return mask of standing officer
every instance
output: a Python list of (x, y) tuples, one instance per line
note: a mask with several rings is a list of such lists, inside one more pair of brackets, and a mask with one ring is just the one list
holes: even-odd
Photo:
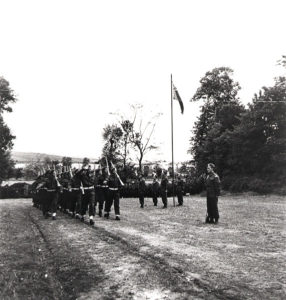
[(146, 189), (146, 184), (143, 176), (141, 175), (143, 174), (139, 174), (138, 179), (138, 191), (140, 206), (142, 208), (144, 208), (144, 197)]
[(184, 182), (179, 174), (178, 177), (176, 184), (176, 190), (178, 201), (178, 206), (182, 206), (183, 204), (183, 200), (184, 186)]
[(159, 183), (157, 179), (157, 176), (155, 175), (153, 180), (152, 187), (152, 195), (154, 206), (157, 206), (159, 194), (160, 194), (160, 187)]
[(161, 190), (161, 194), (163, 205), (164, 205), (163, 208), (167, 208), (167, 193), (168, 183), (167, 172), (168, 171), (164, 170), (162, 175), (160, 188)]
[(212, 162), (207, 165), (207, 176), (205, 182), (207, 194), (207, 210), (206, 223), (218, 223), (219, 216), (218, 207), (218, 197), (220, 194), (220, 179), (218, 175), (214, 172), (215, 166)]
[(81, 186), (82, 190), (81, 199), (78, 200), (79, 209), (81, 217), (81, 221), (84, 221), (84, 216), (86, 213), (88, 207), (89, 209), (89, 221), (90, 225), (94, 225), (95, 205), (95, 196), (94, 183), (95, 181), (94, 176), (94, 172), (90, 169), (92, 168), (86, 162), (82, 167), (82, 169), (80, 170), (78, 175), (81, 182)]
[(115, 166), (112, 165), (111, 172), (107, 182), (109, 191), (108, 199), (105, 204), (105, 212), (104, 217), (108, 219), (111, 208), (114, 201), (114, 208), (115, 212), (116, 220), (120, 220), (120, 197), (119, 188), (124, 185), (119, 176), (115, 167)]

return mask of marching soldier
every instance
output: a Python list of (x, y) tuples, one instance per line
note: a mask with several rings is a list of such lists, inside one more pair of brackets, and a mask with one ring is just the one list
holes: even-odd
[(143, 174), (139, 174), (138, 179), (139, 177), (138, 184), (138, 191), (140, 206), (142, 208), (144, 208), (144, 197), (146, 189), (146, 184), (144, 179), (142, 175)]
[(49, 210), (52, 214), (52, 219), (56, 221), (57, 204), (59, 196), (60, 187), (61, 187), (57, 177), (56, 170), (52, 170), (47, 172), (47, 178), (46, 183), (44, 187), (46, 191), (42, 194), (43, 200), (42, 206), (43, 214), (47, 219), (48, 217)]
[(206, 189), (207, 193), (207, 210), (206, 223), (218, 223), (219, 216), (218, 207), (218, 197), (220, 194), (220, 179), (218, 175), (214, 172), (215, 166), (212, 162), (207, 165), (207, 176), (205, 180)]
[(120, 220), (120, 194), (119, 190), (121, 186), (125, 186), (124, 185), (119, 176), (115, 167), (115, 166), (112, 165), (111, 172), (107, 182), (109, 191), (109, 194), (108, 199), (105, 204), (105, 212), (104, 217), (108, 219), (111, 208), (114, 202), (114, 208), (115, 212), (116, 220)]
[(158, 198), (160, 194), (160, 186), (156, 175), (155, 175), (153, 180), (152, 187), (152, 197), (154, 205), (155, 206), (157, 206), (158, 200)]
[(167, 191), (168, 185), (167, 171), (165, 170), (162, 175), (160, 188), (161, 190), (161, 195), (163, 204), (163, 208), (167, 208), (167, 195), (168, 189)]
[(96, 194), (97, 200), (99, 204), (99, 211), (98, 213), (99, 217), (102, 217), (102, 213), (104, 204), (107, 200), (108, 194), (108, 187), (107, 183), (108, 179), (108, 175), (106, 169), (107, 168), (99, 168), (98, 171), (96, 182)]
[(86, 213), (88, 207), (89, 209), (89, 221), (90, 225), (94, 225), (95, 205), (95, 196), (94, 183), (95, 183), (93, 171), (92, 171), (90, 166), (86, 163), (87, 164), (84, 164), (78, 175), (80, 179), (81, 183), (81, 191), (82, 189), (81, 199), (78, 199), (78, 203), (80, 214), (81, 221), (84, 221), (84, 216)]
[(184, 182), (179, 174), (178, 177), (176, 184), (176, 190), (178, 201), (178, 206), (182, 206), (183, 204), (183, 198), (184, 186)]

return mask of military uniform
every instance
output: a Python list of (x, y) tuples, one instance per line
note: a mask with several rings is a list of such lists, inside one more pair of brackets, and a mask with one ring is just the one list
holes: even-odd
[(56, 176), (55, 171), (49, 171), (47, 175), (47, 178), (44, 186), (41, 190), (42, 206), (43, 215), (44, 215), (47, 219), (49, 211), (52, 215), (52, 219), (56, 219), (57, 206), (58, 202), (59, 194), (59, 185)]
[(160, 194), (160, 186), (158, 180), (156, 178), (153, 180), (152, 187), (152, 197), (154, 205), (155, 206), (157, 206), (158, 200), (158, 198)]
[(108, 176), (105, 171), (105, 169), (103, 169), (103, 172), (104, 173), (100, 172), (99, 173), (96, 180), (96, 196), (98, 204), (98, 208), (99, 210), (98, 214), (101, 218), (103, 209), (104, 204), (107, 200), (108, 194), (108, 186), (107, 182), (108, 180)]
[(178, 179), (176, 183), (176, 192), (178, 200), (178, 205), (181, 206), (183, 205), (183, 199), (184, 185), (184, 181), (180, 178), (182, 177), (178, 177)]
[(116, 220), (120, 220), (120, 192), (119, 190), (121, 186), (121, 184), (117, 174), (116, 174), (114, 170), (113, 170), (108, 178), (107, 185), (108, 183), (108, 198), (105, 204), (105, 213), (104, 217), (109, 219), (109, 214), (112, 206), (114, 202), (114, 207), (116, 218)]
[(162, 176), (160, 188), (161, 190), (161, 194), (163, 205), (164, 205), (163, 208), (167, 208), (167, 193), (168, 183), (168, 179), (166, 174), (163, 174)]
[(212, 174), (207, 175), (205, 182), (207, 194), (207, 213), (206, 222), (209, 223), (217, 223), (219, 218), (218, 205), (218, 197), (220, 194), (220, 181), (219, 177), (216, 173), (212, 173)]
[(79, 199), (78, 204), (82, 222), (84, 220), (84, 216), (88, 208), (89, 212), (90, 225), (93, 225), (94, 223), (93, 219), (95, 214), (95, 196), (94, 183), (95, 181), (93, 172), (90, 168), (86, 169), (87, 168), (82, 168), (79, 172), (78, 176), (79, 176), (83, 188), (83, 192), (81, 195), (81, 199)]
[(144, 208), (144, 199), (146, 188), (146, 184), (144, 179), (141, 175), (139, 178), (138, 185), (138, 191), (140, 206), (142, 208)]

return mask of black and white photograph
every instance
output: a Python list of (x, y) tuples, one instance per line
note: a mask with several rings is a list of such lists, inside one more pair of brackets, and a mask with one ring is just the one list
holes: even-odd
[(0, 300), (74, 300), (124, 300), (255, 299), (286, 299), (286, 4), (284, 0), (62, 0), (0, 0)]

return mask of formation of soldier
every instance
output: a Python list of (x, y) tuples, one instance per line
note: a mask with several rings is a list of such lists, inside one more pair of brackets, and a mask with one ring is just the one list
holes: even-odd
[(120, 189), (124, 184), (120, 178), (114, 165), (112, 165), (110, 172), (108, 166), (92, 170), (89, 164), (85, 162), (81, 169), (72, 169), (68, 167), (57, 166), (41, 175), (36, 179), (32, 186), (33, 194), (33, 205), (41, 209), (45, 218), (51, 217), (55, 221), (57, 209), (69, 214), (77, 219), (84, 221), (86, 213), (88, 214), (90, 226), (94, 224), (94, 217), (96, 213), (96, 208), (98, 203), (98, 215), (102, 217), (104, 209), (104, 217), (108, 219), (112, 205), (114, 205), (116, 220), (120, 220), (120, 207), (119, 203), (120, 195)]
[[(105, 166), (92, 170), (88, 162), (84, 163), (81, 169), (72, 169), (69, 167), (58, 166), (46, 171), (43, 175), (39, 176), (33, 184), (33, 205), (41, 209), (45, 218), (51, 217), (55, 221), (58, 208), (63, 212), (69, 214), (79, 220), (84, 221), (87, 214), (88, 216), (90, 225), (94, 225), (94, 218), (96, 214), (96, 210), (98, 205), (98, 216), (109, 219), (112, 206), (114, 206), (115, 220), (120, 220), (120, 189), (125, 185), (118, 174), (116, 167), (111, 163), (110, 169), (107, 161)], [(209, 163), (208, 168), (208, 175), (205, 180), (207, 191), (207, 212), (206, 223), (217, 223), (219, 217), (217, 205), (219, 192), (219, 176), (213, 171), (214, 165)], [(157, 207), (159, 197), (161, 197), (164, 209), (168, 207), (168, 181), (167, 171), (163, 171), (160, 182), (155, 174), (151, 186), (153, 204)], [(146, 195), (146, 182), (141, 172), (138, 176), (137, 184), (140, 207), (144, 209), (144, 198)], [(180, 175), (175, 180), (175, 191), (178, 201), (177, 206), (183, 206), (184, 182)]]

